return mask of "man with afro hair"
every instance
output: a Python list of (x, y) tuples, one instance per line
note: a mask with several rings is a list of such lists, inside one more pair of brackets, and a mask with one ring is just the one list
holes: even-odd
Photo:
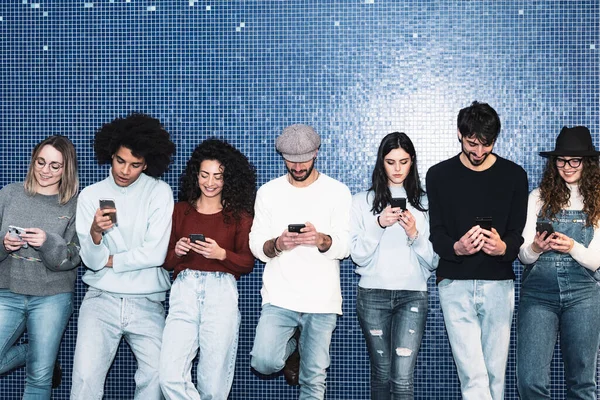
[(174, 205), (172, 191), (168, 184), (158, 179), (167, 169), (175, 150), (175, 146), (159, 120), (144, 114), (133, 113), (124, 118), (118, 118), (102, 126), (95, 134), (94, 149), (99, 164), (112, 164), (107, 178), (84, 189), (80, 195), (77, 210), (76, 227), (81, 246), (81, 257), (87, 269), (82, 279), (89, 287), (79, 312), (78, 333), (74, 359), (71, 399), (83, 399), (102, 398), (106, 376), (122, 338), (126, 339), (137, 360), (135, 399), (153, 400), (162, 398), (158, 375), (161, 344), (165, 320), (163, 302), (171, 284), (168, 272), (162, 268), (167, 251), (171, 228), (171, 218)]

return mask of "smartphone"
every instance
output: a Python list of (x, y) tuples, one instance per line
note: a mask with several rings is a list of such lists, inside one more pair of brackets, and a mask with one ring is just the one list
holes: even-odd
[(392, 198), (390, 204), (392, 208), (401, 208), (402, 211), (406, 210), (406, 198)]
[[(22, 241), (23, 241), (21, 235), (26, 233), (26, 229), (18, 227), (17, 226), (9, 225), (8, 230), (9, 236), (14, 237), (12, 238), (17, 238)], [(28, 248), (28, 242), (23, 242), (25, 243), (21, 246), (24, 248)]]
[[(116, 209), (114, 199), (100, 199), (99, 202), (100, 209), (112, 208)], [(107, 214), (114, 225), (117, 223), (117, 217), (116, 212), (112, 212)]]
[(289, 224), (288, 227), (288, 231), (291, 232), (302, 233), (299, 231), (303, 228), (305, 228), (305, 224)]
[(189, 236), (189, 240), (193, 243), (195, 243), (197, 241), (206, 242), (206, 240), (204, 234), (190, 234)]
[(549, 222), (536, 222), (536, 231), (541, 234), (544, 232), (547, 232), (546, 238), (555, 233), (555, 232), (551, 223)]
[(486, 230), (491, 231), (492, 227), (492, 217), (476, 217), (475, 220), (475, 225), (479, 225), (481, 228)]

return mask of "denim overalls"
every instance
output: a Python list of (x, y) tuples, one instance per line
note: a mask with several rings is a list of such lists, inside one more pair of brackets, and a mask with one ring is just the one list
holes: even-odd
[[(517, 371), (519, 392), (522, 399), (550, 399), (550, 366), (558, 334), (560, 331), (560, 344), (564, 365), (568, 399), (585, 399), (596, 400), (596, 367), (598, 350), (600, 343), (600, 271), (593, 272), (580, 265), (568, 254), (551, 251), (541, 254), (536, 263), (525, 268), (523, 274), (517, 325)], [(555, 231), (563, 233), (587, 247), (594, 236), (593, 228), (585, 226), (586, 215), (583, 211), (563, 210), (551, 221)]]

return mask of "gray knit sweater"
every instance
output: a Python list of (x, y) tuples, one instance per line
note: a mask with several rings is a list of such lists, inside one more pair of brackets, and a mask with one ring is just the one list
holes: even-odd
[[(23, 183), (14, 183), (6, 186), (0, 190), (0, 289), (7, 289), (14, 293), (39, 296), (45, 296), (74, 291), (74, 284), (77, 276), (76, 267), (80, 264), (78, 240), (75, 229), (75, 218), (77, 201), (76, 196), (63, 206), (58, 203), (58, 195), (40, 195), (30, 196), (26, 194)], [(44, 244), (36, 249), (30, 246), (8, 254), (2, 242), (10, 224), (24, 228), (39, 228), (45, 231), (47, 238)]]

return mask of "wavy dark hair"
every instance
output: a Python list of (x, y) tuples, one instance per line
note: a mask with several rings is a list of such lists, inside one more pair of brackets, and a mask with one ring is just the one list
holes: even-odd
[[(570, 192), (565, 182), (559, 174), (556, 164), (557, 156), (550, 156), (547, 161), (539, 188), (542, 205), (540, 213), (542, 217), (551, 219), (555, 216), (563, 209), (568, 206), (570, 196)], [(581, 177), (578, 183), (580, 195), (582, 195), (584, 204), (583, 211), (586, 215), (586, 226), (596, 227), (600, 219), (600, 169), (598, 156), (589, 156), (587, 157), (582, 157), (582, 172)]]
[(122, 147), (128, 148), (135, 157), (144, 158), (147, 168), (143, 171), (146, 175), (157, 178), (166, 172), (175, 152), (175, 145), (170, 139), (170, 135), (164, 128), (159, 120), (143, 113), (132, 113), (124, 118), (118, 117), (111, 122), (103, 125), (97, 130), (94, 141), (94, 149), (99, 165), (111, 163), (114, 154)]
[(202, 142), (196, 147), (187, 163), (185, 168), (180, 177), (179, 201), (187, 201), (193, 208), (201, 195), (201, 191), (198, 185), (198, 176), (202, 160), (214, 160), (220, 163), (223, 168), (223, 189), (221, 193), (221, 200), (223, 208), (224, 223), (229, 223), (232, 216), (238, 222), (243, 214), (254, 215), (254, 205), (256, 194), (256, 173), (255, 168), (249, 161), (246, 156), (226, 141), (214, 138), (210, 138)]
[(471, 105), (460, 110), (457, 119), (457, 127), (463, 137), (471, 137), (475, 136), (485, 147), (493, 144), (499, 135), (501, 127), (501, 123), (497, 112), (488, 104), (474, 101)]
[(409, 203), (416, 209), (420, 211), (426, 211), (421, 202), (421, 197), (426, 193), (422, 188), (418, 173), (416, 152), (413, 144), (409, 137), (404, 133), (400, 132), (394, 132), (385, 136), (382, 140), (379, 147), (376, 161), (372, 176), (372, 184), (368, 191), (374, 191), (374, 196), (373, 205), (371, 211), (375, 214), (381, 213), (386, 206), (390, 204), (392, 196), (389, 187), (388, 177), (385, 170), (384, 161), (386, 155), (391, 151), (395, 149), (401, 148), (408, 153), (411, 158), (412, 163), (408, 175), (404, 181), (403, 185), (406, 191)]

